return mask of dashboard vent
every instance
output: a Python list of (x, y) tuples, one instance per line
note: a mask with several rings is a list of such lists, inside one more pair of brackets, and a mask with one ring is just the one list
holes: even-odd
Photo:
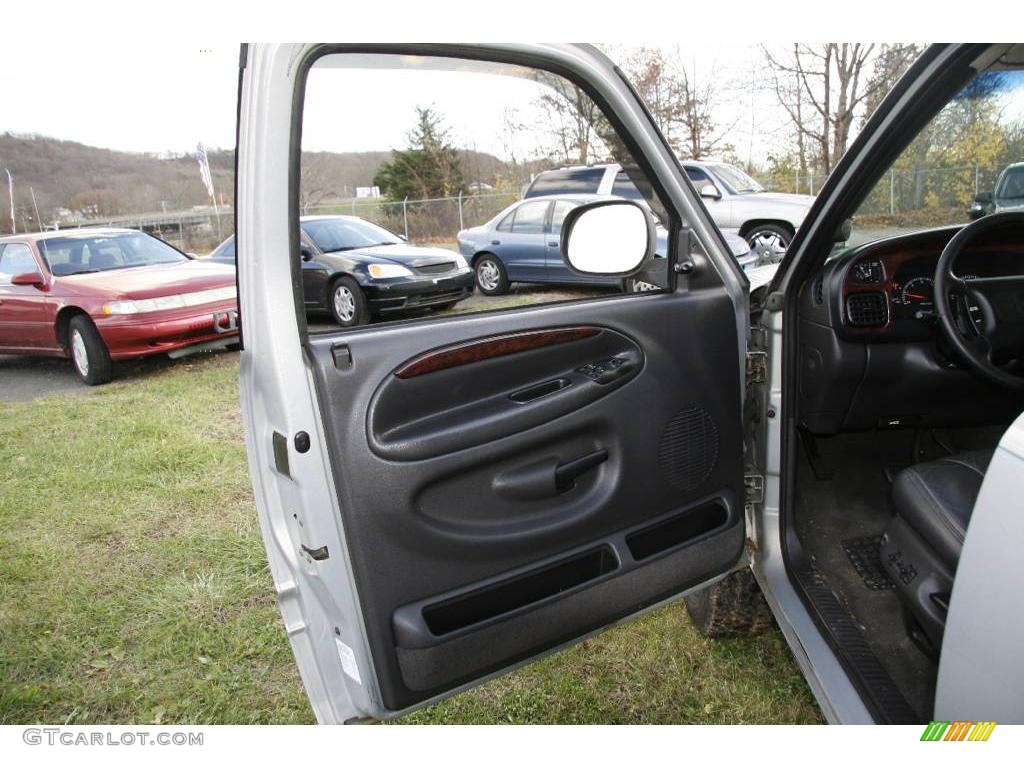
[(861, 327), (877, 327), (886, 325), (888, 321), (888, 307), (885, 294), (880, 292), (865, 292), (848, 295), (846, 303), (847, 319), (851, 325)]
[(823, 286), (823, 278), (819, 277), (813, 284), (813, 296), (815, 304), (820, 305), (824, 303)]

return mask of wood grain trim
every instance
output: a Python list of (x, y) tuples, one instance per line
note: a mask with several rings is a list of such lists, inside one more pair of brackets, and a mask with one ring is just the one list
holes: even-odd
[(395, 372), (397, 378), (408, 379), (443, 370), (534, 349), (590, 338), (600, 333), (602, 329), (594, 326), (578, 326), (524, 331), (472, 341), (427, 353), (404, 365)]

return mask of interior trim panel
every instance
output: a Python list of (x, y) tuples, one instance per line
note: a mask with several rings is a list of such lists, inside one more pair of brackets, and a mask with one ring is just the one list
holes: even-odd
[[(669, 293), (639, 294), (412, 323), (373, 326), (309, 338), (304, 350), (317, 388), (354, 577), (384, 705), (395, 712), (586, 634), (690, 588), (735, 565), (743, 549), (742, 377), (738, 341), (707, 329), (735, 327), (735, 306), (725, 287), (710, 285)], [(396, 375), (425, 360), (416, 376)]]

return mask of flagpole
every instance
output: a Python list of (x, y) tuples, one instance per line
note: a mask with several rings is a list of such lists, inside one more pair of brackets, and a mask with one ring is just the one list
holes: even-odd
[(15, 212), (13, 192), (13, 178), (9, 169), (5, 168), (6, 173), (8, 177), (10, 202), (10, 216), (11, 220), (12, 234), (17, 234), (16, 229)]

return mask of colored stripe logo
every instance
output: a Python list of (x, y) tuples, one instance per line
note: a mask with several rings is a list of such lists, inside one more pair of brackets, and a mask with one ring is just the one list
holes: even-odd
[(931, 721), (921, 736), (921, 741), (987, 741), (997, 723), (993, 721), (981, 721), (977, 722), (969, 721)]

